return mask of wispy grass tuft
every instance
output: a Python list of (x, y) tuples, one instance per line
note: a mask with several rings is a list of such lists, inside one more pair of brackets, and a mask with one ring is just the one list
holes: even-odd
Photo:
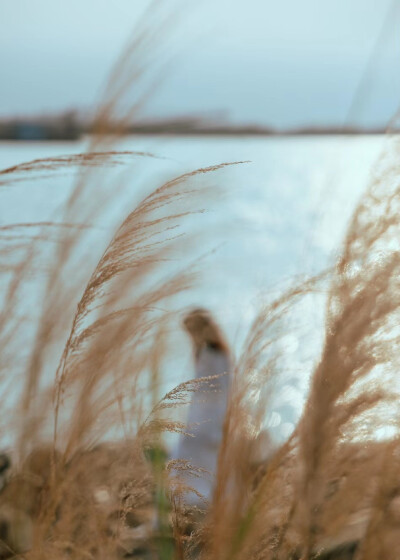
[[(157, 161), (151, 153), (117, 151), (113, 143), (150, 91), (147, 50), (156, 33), (168, 28), (171, 19), (165, 17), (137, 32), (111, 79), (87, 153), (31, 161), (0, 171), (0, 189), (23, 188), (73, 171), (77, 179), (55, 220), (0, 225), (0, 390), (2, 397), (2, 430), (10, 443), (13, 466), (9, 469), (5, 455), (0, 462), (0, 557), (71, 559), (108, 559), (135, 556), (151, 558), (229, 560), (245, 557), (268, 560), (325, 558), (396, 559), (399, 541), (399, 387), (396, 375), (399, 367), (400, 271), (399, 232), (400, 182), (397, 146), (381, 160), (370, 187), (355, 211), (336, 264), (316, 277), (296, 281), (275, 300), (260, 306), (242, 350), (229, 372), (230, 388), (216, 473), (208, 473), (188, 460), (168, 458), (169, 435), (192, 437), (192, 426), (185, 423), (180, 412), (198, 392), (205, 400), (218, 386), (216, 375), (184, 382), (163, 395), (170, 336), (182, 314), (179, 297), (193, 285), (199, 263), (192, 260), (193, 237), (189, 218), (202, 214), (213, 199), (205, 178), (210, 174), (222, 175), (231, 162), (195, 170), (161, 183), (129, 211), (91, 269), (86, 251), (88, 235), (95, 235), (108, 202), (120, 192), (104, 181), (105, 170), (140, 160)], [(269, 442), (264, 422), (285, 363), (281, 340), (290, 326), (293, 311), (315, 292), (328, 289), (324, 346), (312, 375), (309, 394), (301, 419), (291, 436), (279, 447)], [(187, 480), (213, 476), (214, 490), (208, 500)], [(147, 76), (136, 102), (119, 107), (132, 84)], [(194, 493), (198, 499), (196, 507), (189, 498)]]

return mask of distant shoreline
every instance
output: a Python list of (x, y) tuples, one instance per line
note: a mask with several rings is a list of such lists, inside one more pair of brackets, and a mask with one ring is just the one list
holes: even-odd
[[(311, 126), (283, 129), (278, 129), (270, 127), (263, 127), (251, 124), (239, 125), (205, 121), (201, 119), (182, 118), (153, 121), (144, 121), (130, 125), (115, 123), (106, 124), (80, 121), (72, 111), (55, 117), (17, 118), (4, 120), (0, 120), (0, 140), (5, 141), (78, 141), (84, 136), (99, 132), (104, 135), (133, 136), (155, 135), (160, 136), (221, 136), (229, 137), (252, 136), (266, 137), (307, 136), (331, 136), (380, 135), (388, 133), (387, 129), (382, 127), (370, 128), (364, 128), (351, 126), (339, 127), (321, 127)], [(391, 133), (398, 133), (396, 129)]]
[[(336, 137), (377, 136), (383, 136), (389, 133), (386, 131), (372, 131), (346, 132), (336, 131), (332, 132), (328, 131), (312, 131), (314, 132), (292, 131), (275, 133), (227, 132), (187, 132), (175, 133), (163, 131), (164, 132), (145, 132), (127, 133), (117, 137), (119, 138), (138, 137), (146, 136), (151, 137), (180, 138), (199, 138), (204, 137), (213, 138), (275, 138)], [(62, 137), (52, 138), (9, 138), (0, 136), (0, 145), (4, 143), (45, 143), (80, 142), (86, 137), (91, 136), (91, 133), (84, 133), (76, 138), (66, 138)], [(399, 131), (395, 131), (390, 134), (399, 134)]]

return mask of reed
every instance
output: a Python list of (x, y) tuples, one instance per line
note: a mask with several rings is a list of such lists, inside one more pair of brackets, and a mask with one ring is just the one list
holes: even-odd
[[(313, 278), (297, 280), (274, 301), (261, 305), (239, 357), (229, 359), (229, 390), (213, 474), (186, 458), (169, 457), (166, 432), (191, 437), (194, 426), (186, 425), (179, 412), (196, 395), (209, 404), (221, 388), (220, 371), (181, 384), (162, 395), (171, 333), (185, 311), (179, 307), (179, 295), (192, 286), (199, 264), (189, 259), (193, 242), (188, 217), (201, 213), (212, 200), (205, 178), (214, 173), (222, 182), (228, 163), (195, 170), (161, 183), (130, 211), (110, 239), (93, 270), (87, 268), (83, 250), (110, 199), (119, 192), (103, 181), (105, 169), (145, 159), (154, 162), (154, 155), (112, 150), (118, 131), (108, 127), (126, 90), (148, 70), (144, 61), (132, 69), (136, 55), (146, 49), (153, 30), (141, 31), (120, 61), (98, 115), (96, 129), (87, 154), (37, 160), (0, 171), (0, 187), (10, 189), (29, 181), (31, 185), (74, 170), (78, 177), (56, 221), (8, 224), (0, 228), (0, 268), (3, 291), (0, 312), (0, 380), (3, 403), (2, 430), (12, 442), (12, 468), (5, 454), (0, 462), (0, 557), (68, 559), (138, 557), (170, 559), (229, 559), (245, 557), (269, 560), (325, 558), (396, 559), (400, 534), (398, 483), (399, 450), (397, 385), (400, 295), (399, 221), (400, 191), (397, 142), (384, 155), (351, 220), (337, 264)], [(279, 340), (290, 326), (291, 312), (307, 297), (319, 290), (328, 289), (324, 345), (314, 372), (304, 412), (291, 438), (279, 448), (268, 448), (267, 458), (259, 453), (265, 442), (264, 421), (274, 381), (279, 377), (283, 350)], [(197, 359), (203, 344), (229, 355), (229, 346), (210, 317), (200, 335), (190, 330)], [(40, 278), (34, 311), (29, 317), (25, 308), (34, 278)], [(196, 480), (213, 475), (210, 494), (203, 497)], [(121, 131), (125, 121), (140, 104), (138, 100), (121, 119)], [(376, 437), (381, 427), (388, 429), (386, 439)]]

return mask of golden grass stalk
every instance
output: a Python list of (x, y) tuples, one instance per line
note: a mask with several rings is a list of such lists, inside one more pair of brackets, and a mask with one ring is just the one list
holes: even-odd
[[(0, 171), (0, 187), (12, 188), (27, 180), (42, 180), (76, 168), (80, 172), (59, 220), (1, 226), (0, 267), (5, 288), (0, 315), (0, 380), (21, 380), (22, 390), (16, 406), (2, 426), (15, 437), (15, 468), (0, 495), (0, 555), (24, 554), (24, 558), (115, 558), (141, 552), (151, 557), (225, 559), (244, 557), (269, 559), (312, 558), (344, 543), (357, 546), (359, 559), (394, 558), (398, 537), (398, 406), (398, 391), (393, 382), (398, 367), (399, 281), (399, 179), (397, 163), (382, 161), (371, 186), (353, 216), (336, 269), (294, 286), (260, 311), (253, 324), (241, 355), (235, 364), (212, 500), (200, 512), (188, 506), (186, 496), (196, 490), (183, 481), (183, 475), (205, 476), (201, 469), (187, 461), (167, 461), (163, 433), (189, 433), (191, 427), (173, 417), (194, 391), (213, 390), (213, 377), (189, 381), (160, 396), (169, 328), (178, 313), (171, 302), (192, 284), (193, 270), (186, 264), (176, 264), (171, 256), (190, 247), (186, 217), (204, 210), (204, 174), (223, 170), (229, 163), (196, 170), (163, 183), (142, 200), (118, 228), (93, 271), (87, 271), (79, 258), (86, 237), (115, 191), (93, 189), (100, 180), (98, 172), (147, 154), (98, 149), (109, 143), (110, 122), (119, 114), (118, 104), (133, 82), (147, 73), (147, 60), (134, 57), (146, 50), (154, 30), (148, 27), (136, 36), (111, 80), (107, 99), (98, 112), (95, 137), (87, 154), (37, 160)], [(324, 347), (312, 377), (309, 397), (302, 417), (292, 437), (264, 465), (254, 461), (273, 382), (280, 375), (280, 347), (277, 343), (296, 304), (319, 287), (327, 277), (330, 281)], [(21, 331), (24, 324), (23, 297), (44, 258), (48, 267), (26, 354), (20, 357)], [(392, 441), (376, 442), (377, 427), (395, 427)], [(121, 132), (131, 111), (125, 112), (113, 133)]]

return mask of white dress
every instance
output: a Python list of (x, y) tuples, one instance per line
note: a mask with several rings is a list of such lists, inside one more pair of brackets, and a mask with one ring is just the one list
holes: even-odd
[[(174, 458), (185, 460), (195, 467), (199, 467), (208, 471), (198, 478), (184, 473), (183, 480), (188, 486), (193, 488), (209, 501), (212, 493), (216, 471), (219, 447), (221, 442), (223, 425), (226, 409), (230, 381), (229, 376), (230, 368), (229, 357), (223, 349), (206, 345), (201, 348), (196, 360), (196, 378), (217, 375), (221, 376), (211, 381), (212, 388), (205, 387), (195, 392), (189, 407), (187, 418), (188, 432), (194, 435), (194, 437), (181, 435)], [(202, 500), (193, 492), (187, 495), (186, 503), (197, 504)]]

